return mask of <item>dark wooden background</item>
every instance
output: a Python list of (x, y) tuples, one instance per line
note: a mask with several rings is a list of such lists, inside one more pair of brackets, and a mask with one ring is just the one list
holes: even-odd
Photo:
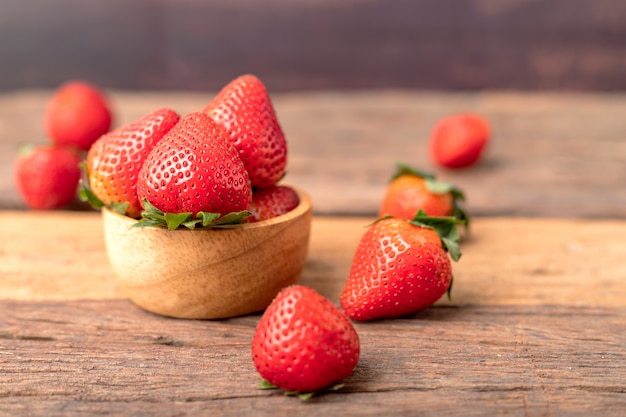
[(0, 2), (0, 90), (53, 87), (69, 78), (85, 78), (108, 88), (164, 90), (216, 90), (240, 73), (252, 72), (261, 77), (272, 91), (320, 89), (404, 88), (446, 90), (509, 89), (595, 90), (606, 91), (626, 89), (626, 0), (272, 0), (133, 0), (24, 0)]

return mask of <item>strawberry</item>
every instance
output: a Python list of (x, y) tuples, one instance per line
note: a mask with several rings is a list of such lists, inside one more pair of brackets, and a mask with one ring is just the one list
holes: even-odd
[(340, 303), (347, 316), (351, 319), (361, 321), (409, 315), (429, 307), (451, 288), (452, 270), (450, 258), (458, 260), (461, 254), (458, 245), (458, 233), (455, 225), (461, 221), (447, 217), (430, 217), (420, 210), (412, 220), (390, 217), (379, 219), (362, 236), (355, 253), (347, 281), (340, 296)]
[(252, 75), (243, 75), (232, 81), (222, 89), (219, 93), (203, 110), (217, 122), (222, 128), (239, 153), (249, 174), (252, 185), (256, 187), (267, 187), (275, 184), (285, 173), (287, 158), (287, 147), (285, 138), (266, 88), (258, 78)]
[(95, 140), (109, 131), (112, 121), (112, 117), (109, 105), (103, 94), (95, 85), (82, 81), (70, 81), (60, 86), (55, 92), (48, 102), (44, 114), (44, 123), (46, 132), (55, 144), (72, 145), (83, 150), (88, 150)]
[(311, 288), (300, 285), (292, 285), (282, 290), (267, 308), (258, 323), (252, 341), (252, 356), (255, 367), (267, 383), (261, 387), (277, 387), (291, 392), (302, 393), (312, 393), (344, 379), (351, 375), (357, 364), (360, 353), (360, 344), (358, 336), (351, 322), (334, 304)]
[(146, 159), (137, 179), (137, 192), (139, 200), (144, 202), (143, 225), (163, 224), (162, 219), (171, 230), (181, 225), (192, 228), (199, 224), (207, 226), (217, 221), (240, 222), (249, 214), (248, 209), (251, 196), (251, 188), (248, 174), (237, 152), (224, 136), (219, 126), (207, 114), (196, 112), (184, 116), (153, 148)]
[[(180, 119), (179, 115), (173, 110), (165, 108), (156, 111), (134, 122), (121, 127), (100, 137), (91, 147), (87, 156), (86, 166), (89, 189), (82, 189), (83, 193), (96, 207), (104, 205), (116, 208), (120, 213), (139, 219), (142, 208), (137, 195), (137, 178), (140, 170), (147, 156), (154, 146)], [(94, 196), (88, 195), (90, 191)]]
[(257, 222), (279, 216), (292, 210), (299, 205), (299, 199), (298, 195), (294, 189), (290, 187), (282, 185), (269, 186), (270, 187), (253, 190), (252, 198), (249, 210), (251, 214), (246, 221), (253, 222)]
[(75, 197), (80, 176), (80, 155), (72, 148), (53, 145), (42, 145), (34, 147), (25, 148), (15, 161), (14, 171), (17, 188), (27, 206), (33, 209), (44, 210), (59, 209), (69, 205)]
[(456, 169), (465, 168), (475, 164), (478, 162), (490, 137), (490, 127), (487, 121), (482, 117), (478, 115), (469, 113), (463, 113), (442, 118), (435, 126), (431, 134), (430, 141), (430, 148), (431, 158), (438, 164), (444, 167)]
[(402, 164), (398, 164), (394, 175), (386, 190), (379, 209), (379, 216), (390, 215), (411, 220), (420, 209), (432, 216), (452, 216), (465, 221), (469, 220), (467, 215), (457, 203), (465, 199), (463, 192), (451, 184), (444, 182), (436, 181), (435, 176), (431, 174), (423, 172)]

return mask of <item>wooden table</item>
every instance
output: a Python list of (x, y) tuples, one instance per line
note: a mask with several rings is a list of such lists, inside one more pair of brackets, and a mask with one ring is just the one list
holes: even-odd
[[(250, 415), (301, 416), (426, 415), (449, 416), (496, 415), (582, 415), (623, 416), (626, 411), (626, 207), (625, 95), (569, 94), (378, 92), (283, 94), (274, 99), (290, 143), (289, 181), (311, 192), (315, 208), (309, 256), (300, 280), (337, 303), (358, 240), (372, 218), (395, 160), (431, 169), (425, 150), (427, 132), (438, 116), (461, 110), (480, 111), (491, 119), (496, 133), (484, 164), (463, 172), (435, 171), (466, 189), (468, 211), (476, 216), (470, 237), (463, 242), (463, 258), (454, 266), (455, 282), (451, 301), (442, 298), (434, 307), (411, 317), (355, 324), (362, 342), (362, 356), (356, 370), (339, 392), (317, 396), (307, 403), (254, 387), (259, 380), (250, 356), (250, 342), (259, 314), (216, 321), (174, 320), (144, 312), (116, 293), (114, 278), (105, 254), (99, 213), (88, 211), (33, 212), (24, 210), (12, 186), (10, 164), (18, 144), (40, 138), (40, 113), (49, 91), (21, 91), (0, 95), (0, 342), (0, 415)], [(208, 98), (199, 94), (113, 92), (121, 123), (166, 104), (184, 113), (198, 108)]]

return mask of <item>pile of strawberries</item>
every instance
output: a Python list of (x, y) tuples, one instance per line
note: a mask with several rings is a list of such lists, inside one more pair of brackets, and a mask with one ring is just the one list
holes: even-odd
[(87, 155), (86, 168), (88, 182), (82, 190), (82, 195), (97, 207), (106, 206), (130, 217), (141, 218), (139, 226), (165, 226), (172, 230), (181, 227), (194, 228), (259, 221), (286, 213), (299, 205), (298, 194), (290, 187), (278, 184), (285, 174), (287, 162), (287, 144), (266, 88), (256, 76), (244, 75), (230, 82), (204, 109), (180, 117), (174, 110), (167, 108), (160, 109), (130, 124), (121, 127), (99, 138), (91, 147)]
[[(63, 207), (72, 201), (81, 174), (78, 167), (82, 152), (87, 152), (85, 164), (86, 178), (80, 190), (80, 196), (97, 208), (105, 206), (121, 214), (138, 219), (141, 226), (165, 226), (171, 229), (182, 227), (192, 228), (263, 220), (286, 213), (299, 205), (299, 197), (293, 188), (278, 184), (285, 174), (287, 162), (287, 144), (266, 88), (258, 78), (252, 75), (243, 75), (226, 85), (219, 94), (202, 109), (182, 117), (170, 108), (161, 108), (133, 122), (110, 131), (111, 113), (103, 95), (93, 86), (82, 82), (72, 82), (61, 87), (52, 98), (46, 111), (48, 133), (55, 143), (54, 147), (41, 147), (37, 152), (56, 155), (48, 158), (48, 164), (36, 163), (37, 154), (19, 158), (15, 166), (18, 187), (29, 207), (42, 209)], [(53, 187), (43, 186), (35, 180), (36, 174), (49, 183), (63, 188), (63, 196)], [(35, 198), (45, 196), (55, 204), (37, 204)], [(61, 152), (68, 157), (59, 158)]]

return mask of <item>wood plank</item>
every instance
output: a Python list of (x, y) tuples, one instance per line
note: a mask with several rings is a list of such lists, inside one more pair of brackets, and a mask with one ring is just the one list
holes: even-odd
[(219, 321), (172, 320), (147, 313), (122, 300), (35, 302), (2, 300), (0, 304), (0, 366), (0, 415), (59, 415), (112, 414), (164, 416), (213, 414), (245, 416), (260, 415), (293, 416), (315, 415), (372, 416), (377, 415), (472, 416), (501, 414), (514, 415), (586, 415), (621, 416), (626, 408), (626, 311), (625, 307), (539, 306), (482, 306), (436, 307), (408, 318), (356, 324), (363, 350), (357, 369), (340, 392), (314, 397), (310, 404), (302, 404), (297, 399), (254, 388), (259, 379), (250, 357), (250, 341), (259, 315)]
[[(447, 93), (416, 91), (370, 91), (341, 92), (273, 93), (273, 99), (289, 143), (289, 161), (286, 181), (305, 189), (312, 195), (315, 214), (374, 215), (396, 162), (400, 161), (437, 173), (440, 178), (455, 183), (467, 193), (467, 209), (472, 214), (482, 216), (529, 216), (605, 218), (626, 218), (626, 170), (623, 134), (626, 129), (626, 94), (524, 93), (515, 92)], [(0, 94), (0, 208), (24, 209), (13, 184), (12, 165), (21, 144), (44, 142), (41, 118), (44, 105), (51, 92), (37, 89)], [(462, 111), (473, 111), (485, 115), (493, 125), (494, 137), (482, 165), (462, 171), (442, 171), (431, 164), (427, 152), (427, 139), (432, 126), (440, 117)], [(111, 91), (118, 124), (134, 120), (160, 107), (169, 106), (183, 114), (202, 108), (213, 95), (209, 93), (166, 93)]]
[[(462, 244), (464, 254), (460, 261), (453, 265), (455, 277), (452, 302), (442, 298), (438, 304), (446, 306), (492, 305), (560, 305), (620, 307), (626, 305), (626, 264), (622, 261), (626, 256), (626, 221), (502, 218), (480, 218), (475, 220), (471, 234)], [(106, 258), (99, 215), (91, 212), (61, 212), (43, 213), (0, 211), (0, 299), (25, 300), (63, 300), (120, 298), (115, 289), (114, 276)], [(300, 282), (311, 287), (336, 302), (346, 280), (358, 241), (373, 218), (315, 217), (313, 221), (309, 254)]]

